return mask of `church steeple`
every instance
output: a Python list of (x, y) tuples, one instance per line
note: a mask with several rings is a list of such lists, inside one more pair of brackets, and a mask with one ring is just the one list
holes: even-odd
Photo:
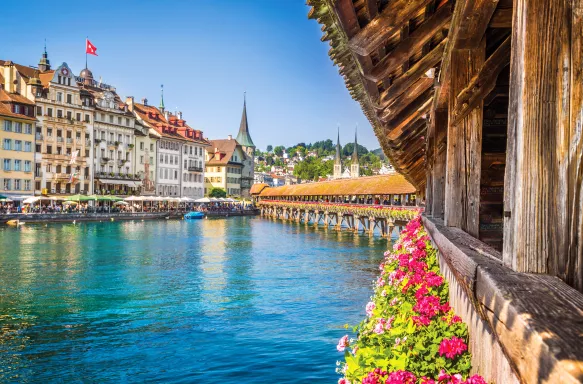
[(163, 83), (161, 86), (161, 100), (159, 108), (160, 109), (163, 114), (165, 110), (163, 95)]
[(244, 103), (241, 121), (239, 130), (238, 134), (236, 138), (237, 142), (244, 147), (255, 148), (255, 146), (251, 138), (248, 125), (246, 109), (246, 93), (244, 93)]
[(336, 148), (336, 153), (334, 163), (333, 175), (333, 179), (338, 179), (342, 177), (342, 170), (341, 151), (341, 147), (339, 137), (339, 126), (338, 128), (338, 134)]
[(44, 51), (38, 65), (38, 68), (41, 73), (48, 71), (51, 69), (50, 62), (48, 58), (48, 55), (46, 47), (46, 38), (45, 40)]
[(358, 153), (357, 132), (357, 128), (356, 126), (355, 132), (355, 136), (354, 147), (351, 162), (351, 168), (350, 173), (352, 178), (356, 178), (359, 177), (360, 173), (360, 169), (358, 157)]

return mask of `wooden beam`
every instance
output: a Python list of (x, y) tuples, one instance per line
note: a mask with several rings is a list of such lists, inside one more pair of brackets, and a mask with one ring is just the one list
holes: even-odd
[(470, 49), (477, 48), (482, 40), (491, 18), (498, 4), (498, 0), (477, 0), (473, 1), (465, 1), (464, 11), (462, 15), (463, 24), (460, 26), (461, 30), (455, 43), (455, 48), (460, 49)]
[(366, 11), (369, 22), (370, 22), (377, 16), (378, 12), (378, 7), (377, 0), (364, 0), (365, 9)]
[(410, 37), (399, 43), (397, 47), (386, 55), (373, 69), (369, 74), (363, 74), (368, 78), (374, 81), (380, 81), (388, 76), (392, 72), (410, 58), (414, 53), (422, 48), (424, 44), (431, 40), (435, 34), (447, 25), (451, 18), (451, 9), (449, 5), (443, 6), (433, 15), (408, 36)]
[(415, 14), (431, 0), (394, 0), (387, 5), (379, 15), (378, 15), (357, 34), (350, 39), (349, 44), (351, 49), (358, 54), (364, 56), (368, 55), (372, 52), (379, 46), (383, 44), (386, 39), (394, 34), (399, 32), (404, 22), (408, 22)]
[(477, 74), (473, 76), (468, 85), (457, 95), (453, 114), (454, 118), (454, 124), (458, 124), (463, 119), (476, 107), (482, 102), (485, 97), (495, 88), (497, 78), (503, 68), (507, 66), (510, 62), (511, 38), (509, 35), (490, 57), (486, 61), (483, 66)]
[[(505, 177), (504, 234), (503, 261), (516, 271), (557, 275), (565, 280), (571, 273), (580, 275), (582, 270), (570, 272), (568, 257), (572, 245), (581, 253), (581, 234), (570, 232), (574, 211), (570, 211), (569, 204), (581, 205), (581, 200), (573, 201), (581, 187), (581, 179), (569, 172), (573, 169), (580, 175), (581, 159), (580, 134), (582, 113), (579, 95), (575, 105), (571, 106), (569, 87), (581, 87), (581, 62), (576, 63), (576, 68), (571, 68), (571, 42), (573, 38), (580, 39), (581, 28), (571, 35), (571, 14), (573, 2), (566, 0), (543, 2), (536, 0), (516, 0), (513, 18), (507, 160)], [(570, 127), (572, 117), (577, 125)]]
[(390, 104), (396, 98), (406, 90), (429, 70), (437, 65), (440, 61), (447, 42), (447, 37), (425, 56), (411, 67), (406, 73), (395, 79), (390, 87), (380, 95), (379, 107), (383, 108)]
[(432, 111), (431, 123), (434, 127), (435, 137), (433, 141), (434, 162), (432, 168), (433, 190), (432, 194), (433, 198), (432, 211), (431, 210), (432, 217), (442, 219), (444, 216), (445, 208), (444, 204), (445, 200), (445, 187), (446, 165), (447, 129), (448, 131), (448, 110), (441, 109)]
[(475, 237), (479, 237), (479, 216), (480, 194), (483, 109), (481, 104), (476, 108), (463, 120), (457, 124), (453, 123), (454, 102), (459, 91), (466, 87), (468, 83), (483, 65), (485, 57), (485, 39), (483, 39), (479, 48), (468, 50), (457, 50), (453, 52), (451, 63), (451, 77), (448, 114), (447, 153), (446, 183), (445, 194), (445, 225), (460, 228)]
[(433, 79), (425, 77), (420, 79), (409, 87), (407, 91), (396, 98), (394, 102), (382, 112), (380, 119), (383, 121), (388, 121), (391, 117), (395, 116), (399, 113), (433, 85)]
[(490, 20), (489, 27), (492, 28), (512, 28), (512, 8), (498, 8), (494, 12)]
[(425, 101), (425, 103), (402, 119), (388, 124), (388, 131), (389, 129), (388, 138), (390, 140), (395, 140), (402, 134), (404, 129), (412, 122), (413, 122), (422, 116), (427, 114), (431, 108), (432, 100), (432, 96)]

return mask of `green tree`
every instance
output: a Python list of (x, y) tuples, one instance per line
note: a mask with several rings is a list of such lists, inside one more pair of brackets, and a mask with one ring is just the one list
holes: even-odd
[(284, 151), (285, 147), (281, 146), (276, 146), (273, 150), (274, 154), (278, 156), (282, 156)]
[(223, 198), (227, 196), (225, 189), (216, 187), (214, 187), (210, 190), (209, 195), (209, 197), (221, 198), (221, 197)]
[(266, 151), (269, 152), (273, 151), (273, 146), (271, 145), (267, 145)]

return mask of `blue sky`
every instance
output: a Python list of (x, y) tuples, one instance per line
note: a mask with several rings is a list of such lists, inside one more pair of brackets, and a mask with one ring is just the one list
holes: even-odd
[(166, 109), (181, 110), (190, 126), (203, 130), (208, 138), (224, 138), (229, 134), (236, 135), (241, 117), (244, 90), (246, 91), (250, 131), (255, 144), (263, 151), (267, 145), (290, 145), (336, 137), (336, 128), (340, 125), (342, 144), (353, 140), (355, 125), (359, 125), (359, 142), (371, 149), (380, 147), (370, 125), (357, 103), (352, 100), (337, 69), (328, 57), (329, 44), (320, 42), (321, 30), (316, 21), (307, 19), (308, 8), (303, 0), (229, 0), (219, 1), (185, 0), (165, 1), (141, 0), (73, 2), (28, 1), (23, 9), (22, 1), (4, 0), (3, 9), (5, 15), (16, 14), (20, 17), (4, 17), (0, 27), (3, 42), (0, 46), (0, 59), (11, 60), (24, 65), (37, 65), (46, 38), (50, 61), (54, 68), (64, 61), (78, 74), (85, 65), (84, 45), (86, 35), (97, 48), (98, 57), (89, 56), (89, 67), (96, 78), (116, 87), (121, 96), (134, 96), (137, 101), (147, 96), (149, 103), (158, 105), (160, 100), (160, 85), (164, 83), (164, 96)]

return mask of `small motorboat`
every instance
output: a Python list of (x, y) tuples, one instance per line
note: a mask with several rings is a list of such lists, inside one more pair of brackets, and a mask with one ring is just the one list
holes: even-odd
[(184, 217), (185, 220), (190, 220), (201, 219), (204, 217), (204, 213), (200, 212), (190, 212), (184, 215)]

